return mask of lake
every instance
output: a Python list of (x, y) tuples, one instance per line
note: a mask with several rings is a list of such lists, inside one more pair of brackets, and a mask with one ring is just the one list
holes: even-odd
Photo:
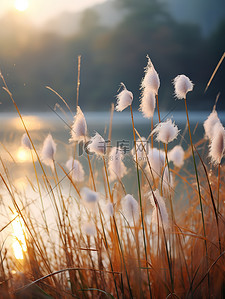
[[(38, 210), (41, 207), (37, 190), (35, 174), (30, 153), (25, 151), (21, 146), (21, 138), (24, 132), (25, 132), (20, 119), (16, 113), (2, 113), (0, 117), (0, 136), (1, 148), (0, 152), (1, 158), (8, 171), (7, 177), (1, 164), (0, 169), (7, 181), (13, 183), (13, 191), (21, 204), (20, 206), (33, 202), (32, 209), (36, 217), (40, 217)], [(34, 144), (38, 153), (40, 153), (44, 139), (50, 132), (57, 145), (56, 161), (64, 167), (66, 162), (73, 153), (75, 147), (68, 142), (70, 135), (70, 127), (73, 120), (73, 116), (68, 114), (50, 112), (46, 113), (33, 113), (24, 114), (23, 118), (29, 131)], [(130, 114), (129, 112), (115, 112), (113, 116), (112, 131), (112, 145), (115, 146), (121, 142), (126, 142), (129, 150), (133, 147), (133, 137)], [(107, 140), (110, 115), (109, 112), (84, 112), (88, 127), (89, 135), (93, 136), (96, 130)], [(178, 143), (182, 142), (182, 146), (186, 149), (189, 144), (189, 139), (188, 132), (182, 137), (186, 124), (186, 113), (174, 111), (170, 113), (165, 112), (161, 113), (162, 121), (172, 117), (173, 121), (177, 124), (180, 130), (180, 135), (177, 141), (172, 142), (168, 147), (171, 148)], [(202, 124), (211, 112), (191, 112), (189, 113), (194, 143), (204, 136)], [(125, 156), (125, 163), (129, 170), (128, 174), (123, 180), (124, 185), (128, 193), (133, 194), (137, 199), (137, 188), (134, 167), (132, 159), (128, 152)], [(8, 192), (3, 186), (1, 181), (1, 196), (3, 205), (1, 205), (1, 225), (0, 229), (13, 217), (6, 206), (13, 208)], [(135, 127), (141, 135), (147, 138), (150, 132), (151, 125), (150, 120), (143, 118), (141, 114), (135, 111), (134, 116)], [(98, 191), (104, 193), (104, 188), (101, 183), (102, 175), (101, 170), (103, 166), (102, 161), (98, 161), (92, 156), (93, 167), (97, 170), (98, 176)], [(63, 193), (66, 195), (69, 187), (69, 180), (61, 170), (57, 167), (60, 181), (62, 181)], [(44, 192), (44, 204), (46, 211), (48, 217), (52, 220), (52, 210), (49, 198), (45, 189)], [(88, 173), (88, 165), (86, 155), (83, 155), (79, 158), (84, 167), (84, 171)], [(223, 124), (225, 123), (225, 111), (218, 114)], [(174, 198), (179, 198), (180, 189), (178, 185), (174, 194)], [(36, 164), (37, 170), (41, 182), (42, 173), (37, 161)], [(51, 179), (52, 174), (50, 169), (46, 166), (46, 171)], [(194, 164), (190, 162), (186, 166), (189, 171)], [(154, 118), (154, 124), (157, 124), (157, 115)], [(3, 232), (2, 241), (7, 235)], [(10, 236), (10, 230), (6, 231)], [(53, 180), (52, 185), (56, 185)]]

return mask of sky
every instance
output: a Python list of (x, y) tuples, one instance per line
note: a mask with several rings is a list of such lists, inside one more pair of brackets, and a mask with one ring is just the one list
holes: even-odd
[(96, 4), (104, 2), (108, 0), (27, 0), (29, 5), (27, 9), (23, 12), (16, 10), (15, 5), (15, 1), (25, 1), (23, 0), (0, 0), (0, 18), (9, 11), (17, 11), (18, 14), (23, 14), (30, 19), (31, 19), (34, 24), (40, 26), (44, 24), (47, 21), (51, 19), (64, 12), (72, 12), (79, 11), (86, 8), (90, 7)]

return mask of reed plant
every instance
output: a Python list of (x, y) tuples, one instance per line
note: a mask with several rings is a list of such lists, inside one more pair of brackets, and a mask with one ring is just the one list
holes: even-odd
[[(10, 91), (2, 74), (3, 89), (7, 92), (18, 114), (23, 125), (22, 145), (28, 149), (31, 155), (35, 181), (28, 180), (32, 191), (32, 198), (27, 194), (18, 190), (7, 166), (7, 162), (0, 156), (1, 170), (0, 175), (2, 192), (1, 211), (7, 221), (0, 226), (1, 237), (0, 260), (0, 298), (210, 298), (224, 298), (225, 290), (225, 187), (223, 158), (225, 147), (225, 132), (215, 108), (204, 124), (205, 135), (197, 143), (193, 142), (186, 97), (188, 91), (191, 102), (193, 85), (188, 77), (181, 75), (175, 78), (174, 83), (176, 96), (184, 100), (187, 116), (190, 146), (186, 139), (186, 149), (181, 146), (182, 133), (171, 119), (161, 119), (158, 93), (160, 85), (159, 76), (148, 56), (148, 62), (141, 85), (140, 110), (145, 118), (150, 119), (149, 130), (149, 137), (141, 137), (142, 133), (135, 128), (135, 120), (132, 104), (137, 101), (125, 85), (121, 84), (122, 90), (118, 93), (116, 111), (130, 110), (134, 147), (130, 152), (125, 154), (123, 148), (114, 146), (114, 141), (110, 140), (111, 151), (107, 147), (106, 134), (102, 135), (96, 132), (92, 139), (85, 116), (85, 107), (78, 106), (80, 75), (78, 71), (78, 81), (76, 111), (73, 122), (69, 125), (71, 137), (69, 141), (70, 154), (65, 157), (65, 164), (56, 161), (57, 143), (50, 134), (45, 138), (41, 152), (31, 137), (13, 95)], [(77, 155), (76, 144), (82, 141), (85, 145), (82, 159)], [(113, 110), (110, 111), (108, 136), (112, 136)], [(159, 123), (154, 125), (152, 119), (157, 105)], [(129, 170), (124, 159), (125, 155), (129, 156), (133, 163)], [(64, 99), (62, 100), (69, 112), (72, 110)], [(128, 183), (124, 183), (124, 177), (129, 178)], [(137, 191), (132, 196), (133, 185)], [(48, 87), (52, 91), (62, 99), (58, 93)], [(15, 222), (20, 229), (15, 230)]]

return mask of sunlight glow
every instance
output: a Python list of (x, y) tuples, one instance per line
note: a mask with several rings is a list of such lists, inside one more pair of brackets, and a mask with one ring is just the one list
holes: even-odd
[(17, 10), (22, 12), (26, 10), (27, 10), (27, 9), (29, 5), (29, 4), (28, 0), (15, 0), (15, 1), (14, 5)]
[[(37, 116), (27, 115), (23, 115), (23, 120), (29, 132), (30, 131), (34, 131), (40, 130), (45, 127), (45, 125), (43, 121)], [(10, 121), (10, 125), (11, 125), (17, 130), (19, 130), (24, 131), (24, 127), (22, 123), (20, 118), (19, 117), (15, 117)]]
[(25, 148), (21, 146), (17, 151), (16, 155), (17, 159), (16, 158), (17, 162), (21, 163), (26, 162), (32, 162), (32, 158), (30, 150)]
[(27, 189), (28, 185), (27, 181), (23, 178), (19, 178), (15, 180), (14, 183), (15, 188), (19, 191), (23, 191)]
[(23, 255), (27, 250), (24, 234), (24, 225), (22, 221), (18, 216), (12, 223), (13, 229), (14, 242), (13, 243), (13, 249), (16, 259), (23, 259)]

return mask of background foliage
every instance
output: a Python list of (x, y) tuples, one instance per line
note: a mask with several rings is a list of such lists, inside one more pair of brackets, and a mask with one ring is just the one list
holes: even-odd
[[(173, 98), (172, 80), (177, 74), (184, 73), (191, 78), (196, 85), (189, 105), (190, 109), (211, 109), (214, 103), (218, 92), (222, 92), (217, 109), (225, 109), (224, 99), (225, 93), (224, 77), (221, 75), (224, 71), (224, 63), (220, 68), (208, 92), (204, 94), (205, 87), (217, 63), (223, 54), (225, 47), (225, 21), (218, 22), (215, 30), (204, 32), (199, 24), (179, 21), (174, 17), (166, 4), (155, 0), (149, 1), (118, 0), (113, 3), (114, 9), (121, 18), (112, 26), (105, 26), (100, 19), (110, 11), (99, 12), (94, 7), (79, 14), (70, 15), (71, 20), (79, 20), (79, 29), (72, 31), (72, 23), (69, 29), (71, 33), (66, 35), (48, 30), (48, 26), (41, 30), (34, 27), (23, 18), (15, 14), (11, 13), (0, 20), (0, 67), (9, 84), (19, 106), (23, 110), (37, 110), (44, 111), (49, 109), (46, 104), (54, 106), (58, 98), (44, 87), (49, 85), (65, 97), (71, 105), (75, 105), (77, 62), (77, 56), (82, 54), (81, 79), (81, 105), (87, 110), (108, 110), (110, 103), (116, 101), (114, 97), (121, 81), (125, 83), (128, 89), (132, 90), (136, 98), (134, 105), (138, 106), (139, 90), (139, 83), (143, 75), (143, 70), (147, 61), (145, 55), (149, 54), (161, 78), (160, 101), (161, 109), (170, 109)], [(8, 111), (12, 108), (3, 91), (0, 91), (1, 111)], [(183, 105), (178, 102), (173, 102), (178, 110), (183, 109)]]

